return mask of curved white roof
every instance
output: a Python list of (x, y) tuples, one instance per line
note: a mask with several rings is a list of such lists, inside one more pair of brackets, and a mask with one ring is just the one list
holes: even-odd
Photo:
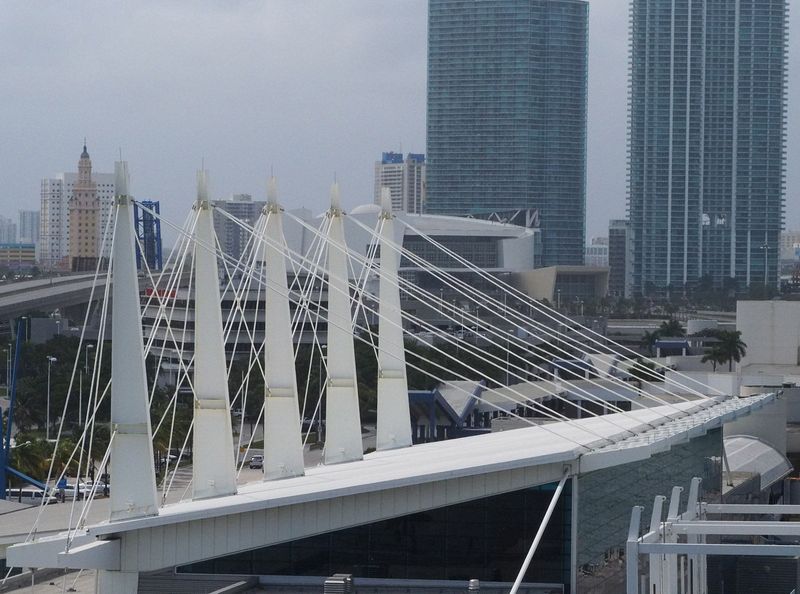
[(792, 471), (793, 467), (786, 457), (769, 444), (756, 437), (745, 435), (724, 437), (724, 447), (731, 472), (744, 472), (760, 475), (761, 489), (765, 489), (783, 478)]
[(368, 203), (366, 204), (358, 205), (349, 211), (351, 215), (369, 214), (370, 213), (379, 214), (382, 212), (382, 208), (378, 205), (373, 203)]

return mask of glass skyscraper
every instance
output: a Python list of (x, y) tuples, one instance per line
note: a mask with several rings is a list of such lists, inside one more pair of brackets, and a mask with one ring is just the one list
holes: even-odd
[(787, 53), (787, 0), (632, 0), (629, 166), (629, 214), (634, 245), (633, 289), (635, 293), (681, 293), (700, 281), (718, 288), (741, 289), (752, 284), (777, 284), (779, 243), (784, 211), (785, 138)]
[(542, 235), (542, 264), (583, 264), (585, 221), (588, 4), (582, 0), (429, 0), (427, 135), (427, 213), (454, 215), (527, 208), (538, 208)]

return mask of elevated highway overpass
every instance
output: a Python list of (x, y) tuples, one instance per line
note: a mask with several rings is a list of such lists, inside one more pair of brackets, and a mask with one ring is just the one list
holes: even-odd
[(0, 285), (0, 318), (5, 320), (14, 318), (36, 310), (48, 312), (53, 310), (85, 305), (92, 297), (92, 287), (95, 286), (94, 300), (102, 299), (104, 293), (106, 281), (105, 275), (101, 275), (95, 284), (94, 274), (76, 274), (49, 278), (28, 280)]

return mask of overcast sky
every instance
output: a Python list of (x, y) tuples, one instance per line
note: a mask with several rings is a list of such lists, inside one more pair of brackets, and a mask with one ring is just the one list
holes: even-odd
[[(97, 0), (74, 2), (0, 2), (0, 214), (15, 217), (19, 208), (39, 209), (40, 178), (75, 169), (85, 135), (96, 172), (111, 172), (120, 150), (130, 164), (133, 192), (137, 197), (161, 200), (162, 210), (172, 221), (182, 221), (194, 197), (195, 173), (203, 161), (209, 170), (214, 197), (246, 192), (263, 199), (270, 168), (278, 178), (282, 202), (288, 207), (307, 206), (320, 211), (326, 208), (329, 183), (337, 176), (346, 208), (372, 200), (373, 163), (383, 150), (425, 151), (426, 22), (427, 0), (149, 1), (120, 3)], [(592, 0), (590, 10), (590, 56), (587, 227), (589, 236), (606, 234), (608, 219), (625, 215), (627, 40), (628, 0)], [(800, 228), (800, 211), (794, 199), (800, 178), (792, 169), (800, 134), (798, 109), (789, 110), (787, 227)], [(795, 94), (800, 43), (795, 35), (790, 50), (790, 102)], [(789, 29), (796, 31), (800, 15), (794, 9)]]

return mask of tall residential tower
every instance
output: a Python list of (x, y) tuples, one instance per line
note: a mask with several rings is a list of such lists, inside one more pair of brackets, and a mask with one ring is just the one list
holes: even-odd
[(428, 94), (427, 103), (427, 213), (454, 215), (517, 209), (538, 209), (541, 228), (544, 265), (583, 263), (585, 226), (588, 3), (582, 0), (429, 0)]
[(743, 288), (754, 283), (776, 285), (778, 273), (778, 249), (784, 209), (785, 137), (787, 53), (787, 0), (632, 0), (629, 164), (630, 174), (629, 212), (633, 239), (633, 290), (637, 293), (682, 293), (703, 277), (719, 288)]
[(374, 204), (381, 204), (382, 188), (388, 187), (390, 191), (393, 211), (405, 212), (419, 214), (424, 210), (426, 185), (425, 176), (426, 170), (425, 155), (421, 154), (410, 153), (404, 158), (402, 153), (384, 152), (380, 161), (375, 161)]

